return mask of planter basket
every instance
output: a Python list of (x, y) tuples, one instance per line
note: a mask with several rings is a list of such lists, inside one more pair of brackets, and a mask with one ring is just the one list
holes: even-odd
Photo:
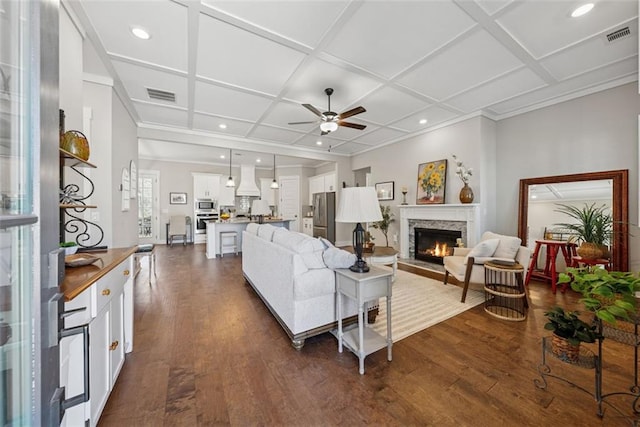
[(552, 351), (555, 356), (564, 361), (573, 362), (575, 363), (578, 362), (580, 354), (580, 345), (573, 345), (569, 343), (566, 339), (553, 334), (552, 337)]
[(586, 260), (593, 260), (602, 258), (604, 254), (600, 245), (595, 245), (597, 244), (587, 242), (583, 242), (577, 250), (579, 256)]

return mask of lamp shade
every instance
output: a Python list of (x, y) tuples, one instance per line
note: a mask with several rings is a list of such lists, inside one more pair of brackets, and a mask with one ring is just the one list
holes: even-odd
[(332, 132), (338, 129), (338, 124), (335, 122), (330, 121), (328, 122), (322, 122), (320, 125), (320, 129), (324, 132)]
[(271, 213), (267, 200), (261, 199), (255, 199), (257, 200), (253, 200), (251, 208), (251, 215), (257, 216), (260, 215), (267, 215)]
[(376, 191), (373, 187), (350, 187), (341, 189), (336, 219), (335, 222), (346, 223), (373, 222), (382, 220), (382, 217)]

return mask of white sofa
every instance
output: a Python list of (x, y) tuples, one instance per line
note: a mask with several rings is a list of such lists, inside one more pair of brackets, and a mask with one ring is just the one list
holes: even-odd
[[(324, 263), (323, 254), (327, 249), (320, 240), (307, 235), (267, 224), (252, 224), (248, 225), (242, 236), (242, 268), (245, 279), (255, 290), (292, 340), (292, 345), (299, 350), (303, 347), (306, 338), (326, 332), (337, 327), (336, 309), (335, 272)], [(356, 320), (357, 310), (356, 303), (344, 298), (343, 315), (351, 321)]]

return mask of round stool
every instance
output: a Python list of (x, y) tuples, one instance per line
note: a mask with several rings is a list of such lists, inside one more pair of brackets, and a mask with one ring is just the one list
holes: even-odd
[(238, 256), (238, 250), (237, 241), (238, 235), (236, 231), (221, 231), (219, 234), (219, 252), (221, 257), (223, 257), (225, 253), (229, 253), (233, 252)]

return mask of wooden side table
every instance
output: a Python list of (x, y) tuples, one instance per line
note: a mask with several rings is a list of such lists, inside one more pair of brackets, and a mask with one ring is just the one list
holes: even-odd
[[(359, 373), (364, 375), (364, 360), (366, 356), (387, 346), (387, 360), (392, 361), (391, 307), (392, 289), (392, 273), (386, 270), (371, 266), (369, 272), (363, 273), (352, 272), (348, 269), (336, 269), (337, 300), (338, 334), (338, 350), (341, 354), (344, 346), (359, 357)], [(365, 302), (386, 296), (387, 304), (387, 334), (386, 339), (370, 328), (365, 328)], [(342, 324), (342, 295), (356, 300), (358, 307), (358, 327), (347, 331), (343, 331)]]
[(525, 321), (527, 314), (527, 310), (529, 306), (523, 281), (524, 266), (516, 262), (508, 263), (496, 260), (485, 262), (484, 266), (485, 272), (485, 303), (484, 308), (487, 313), (502, 320), (517, 321)]
[[(564, 241), (546, 240), (536, 240), (536, 245), (531, 260), (525, 283), (527, 287), (532, 277), (550, 281), (553, 295), (556, 293), (557, 281), (556, 260), (558, 253), (562, 253), (566, 266), (572, 266), (572, 258), (575, 254), (575, 250), (576, 244)], [(542, 246), (547, 246), (547, 252), (544, 270), (536, 270), (537, 259)], [(561, 291), (566, 292), (566, 284)]]

